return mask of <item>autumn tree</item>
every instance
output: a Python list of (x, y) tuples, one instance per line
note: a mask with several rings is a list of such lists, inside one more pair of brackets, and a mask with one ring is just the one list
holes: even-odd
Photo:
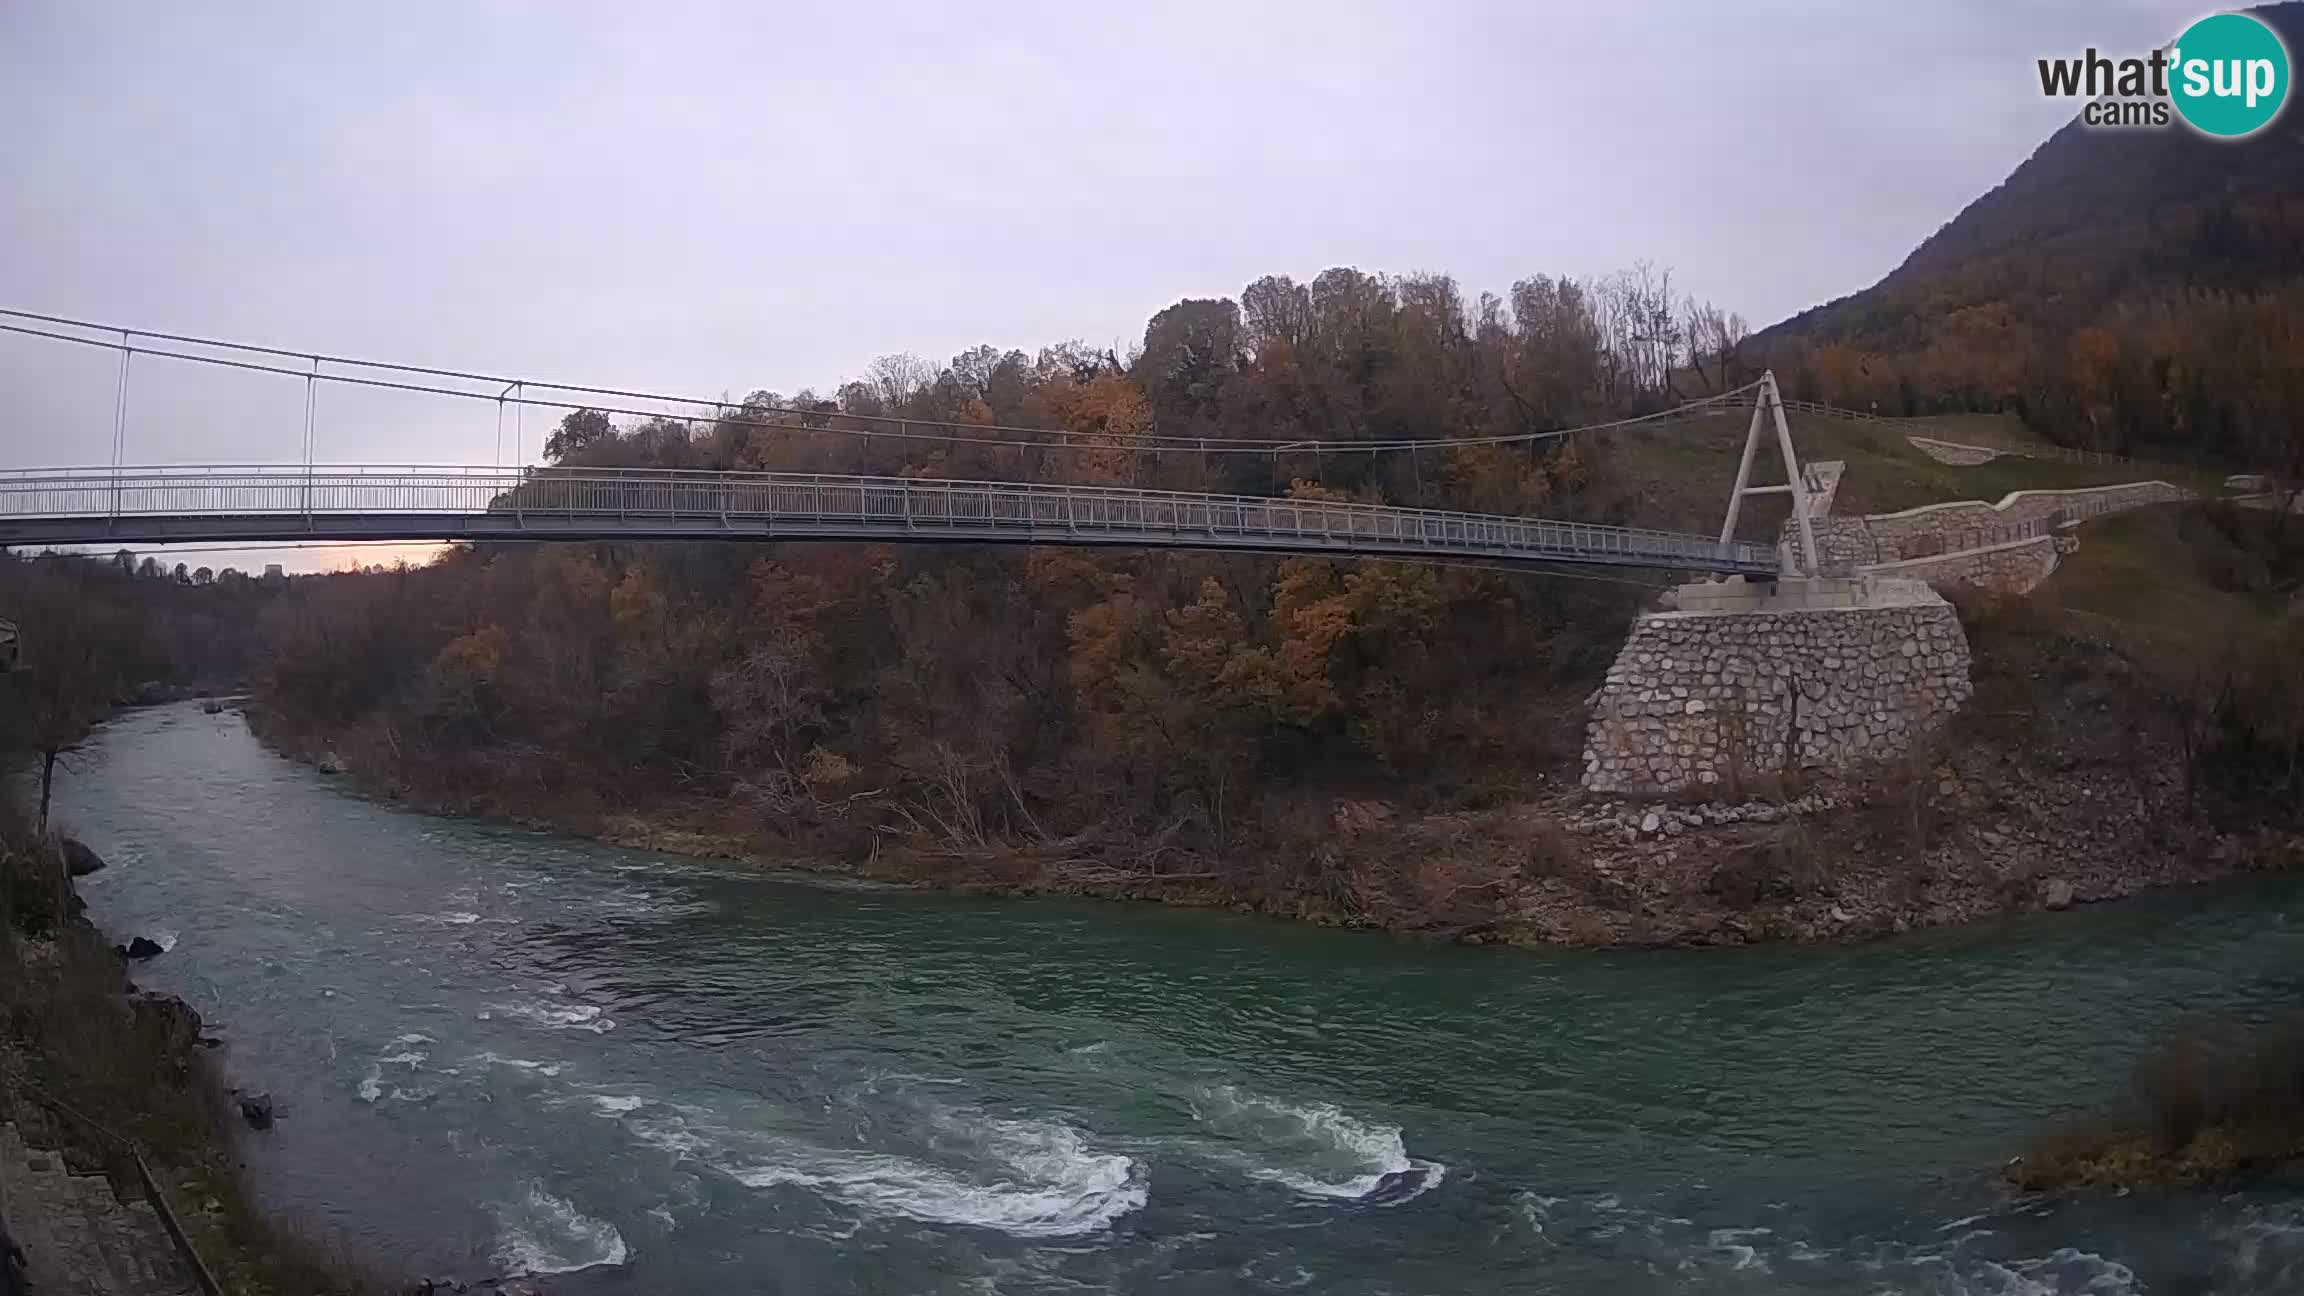
[(1250, 346), (1259, 350), (1277, 344), (1299, 352), (1313, 343), (1314, 318), (1310, 290), (1287, 276), (1266, 276), (1251, 283), (1242, 291), (1241, 306), (1246, 340)]
[(122, 653), (130, 634), (121, 617), (90, 591), (90, 574), (75, 562), (11, 562), (8, 603), (22, 635), (23, 669), (11, 673), (0, 698), (11, 713), (10, 729), (39, 760), (39, 790), (36, 820), (37, 832), (47, 832), (56, 766), (107, 713), (124, 684)]
[(586, 408), (572, 411), (561, 418), (546, 440), (544, 451), (547, 458), (557, 462), (562, 462), (614, 437), (615, 429), (607, 414), (597, 410)]

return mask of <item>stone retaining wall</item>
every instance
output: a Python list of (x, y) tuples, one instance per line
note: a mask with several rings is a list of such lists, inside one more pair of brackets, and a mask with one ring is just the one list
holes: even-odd
[(2075, 520), (2121, 510), (2190, 498), (2192, 493), (2164, 481), (2149, 481), (2067, 490), (2032, 490), (2013, 492), (1994, 505), (1975, 500), (1923, 506), (1894, 513), (1834, 518), (1817, 521), (1818, 542), (1824, 558), (1867, 566), (1942, 555), (2018, 539), (2009, 531), (2025, 524)]
[(1970, 696), (1968, 644), (1952, 607), (1917, 581), (1883, 580), (1873, 606), (1831, 610), (1652, 613), (1641, 615), (1591, 705), (1583, 785), (1596, 793), (1658, 796), (1806, 769), (1845, 769), (1865, 759), (1893, 756), (1942, 724)]
[(2162, 480), (2066, 490), (2015, 491), (1991, 506), (1973, 500), (1866, 517), (1871, 536), (1883, 551), (1877, 561), (1893, 561), (1907, 557), (1929, 556), (1963, 546), (1964, 539), (2027, 523), (2078, 518), (2189, 498), (2189, 492)]
[(2042, 535), (2036, 537), (1930, 557), (1864, 566), (1865, 574), (1923, 580), (1939, 590), (1959, 585), (2012, 596), (2028, 593), (2054, 572), (2062, 556), (2076, 544), (2068, 535)]
[[(1862, 517), (1835, 516), (1811, 519), (1821, 561), (1827, 564), (1868, 564), (1877, 560), (1878, 549), (1872, 538), (1867, 520)], [(1786, 543), (1794, 543), (1795, 539), (1788, 527), (1786, 534)]]

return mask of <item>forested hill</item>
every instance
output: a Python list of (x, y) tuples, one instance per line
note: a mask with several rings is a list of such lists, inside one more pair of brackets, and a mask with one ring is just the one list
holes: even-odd
[[(1785, 320), (1754, 339), (1788, 375), (1823, 398), (1878, 402), (1884, 412), (1916, 412), (1930, 406), (2020, 406), (2033, 421), (2067, 440), (2118, 449), (2183, 449), (2254, 461), (2268, 448), (2248, 443), (2269, 402), (2292, 415), (2300, 394), (2274, 377), (2304, 367), (2297, 297), (2304, 280), (2304, 113), (2291, 106), (2271, 128), (2243, 141), (2210, 140), (2177, 123), (2163, 129), (2090, 129), (2076, 118), (2043, 143), (2027, 161), (1928, 239), (1879, 284)], [(2292, 50), (2304, 49), (2304, 1), (2254, 10), (2280, 29)]]

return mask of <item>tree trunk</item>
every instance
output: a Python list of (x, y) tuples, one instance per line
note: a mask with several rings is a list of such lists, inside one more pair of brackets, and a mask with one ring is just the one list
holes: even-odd
[(53, 750), (45, 750), (43, 754), (41, 789), (37, 827), (38, 834), (45, 838), (48, 827), (48, 819), (54, 767), (58, 754)]

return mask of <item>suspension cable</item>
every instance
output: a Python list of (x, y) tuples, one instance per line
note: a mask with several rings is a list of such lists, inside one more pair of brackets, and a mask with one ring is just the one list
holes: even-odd
[[(1116, 434), (848, 413), (763, 404), (730, 405), (720, 400), (529, 380), (282, 349), (193, 336), (123, 329), (66, 318), (0, 308), (0, 315), (77, 328), (107, 328), (123, 337), (120, 342), (1, 322), (1, 332), (174, 359), (195, 364), (304, 377), (308, 371), (257, 362), (133, 344), (127, 339), (152, 339), (394, 373), (503, 384), (514, 391), (511, 402), (519, 412), (528, 406), (565, 411), (585, 409), (638, 418), (676, 417), (659, 410), (530, 396), (525, 389), (711, 407), (720, 423), (779, 430), (1021, 448), (1142, 452), (1181, 448), (1220, 454), (1358, 453), (1523, 445), (1677, 419), (1726, 407), (1759, 386), (1758, 381), (1660, 411), (1571, 428), (1480, 437), (1349, 441), (1256, 439), (1212, 441), (1201, 437), (1153, 433)], [(445, 385), (323, 372), (320, 381), (473, 400), (507, 399)], [(828, 425), (831, 420), (875, 425), (863, 428)]]

